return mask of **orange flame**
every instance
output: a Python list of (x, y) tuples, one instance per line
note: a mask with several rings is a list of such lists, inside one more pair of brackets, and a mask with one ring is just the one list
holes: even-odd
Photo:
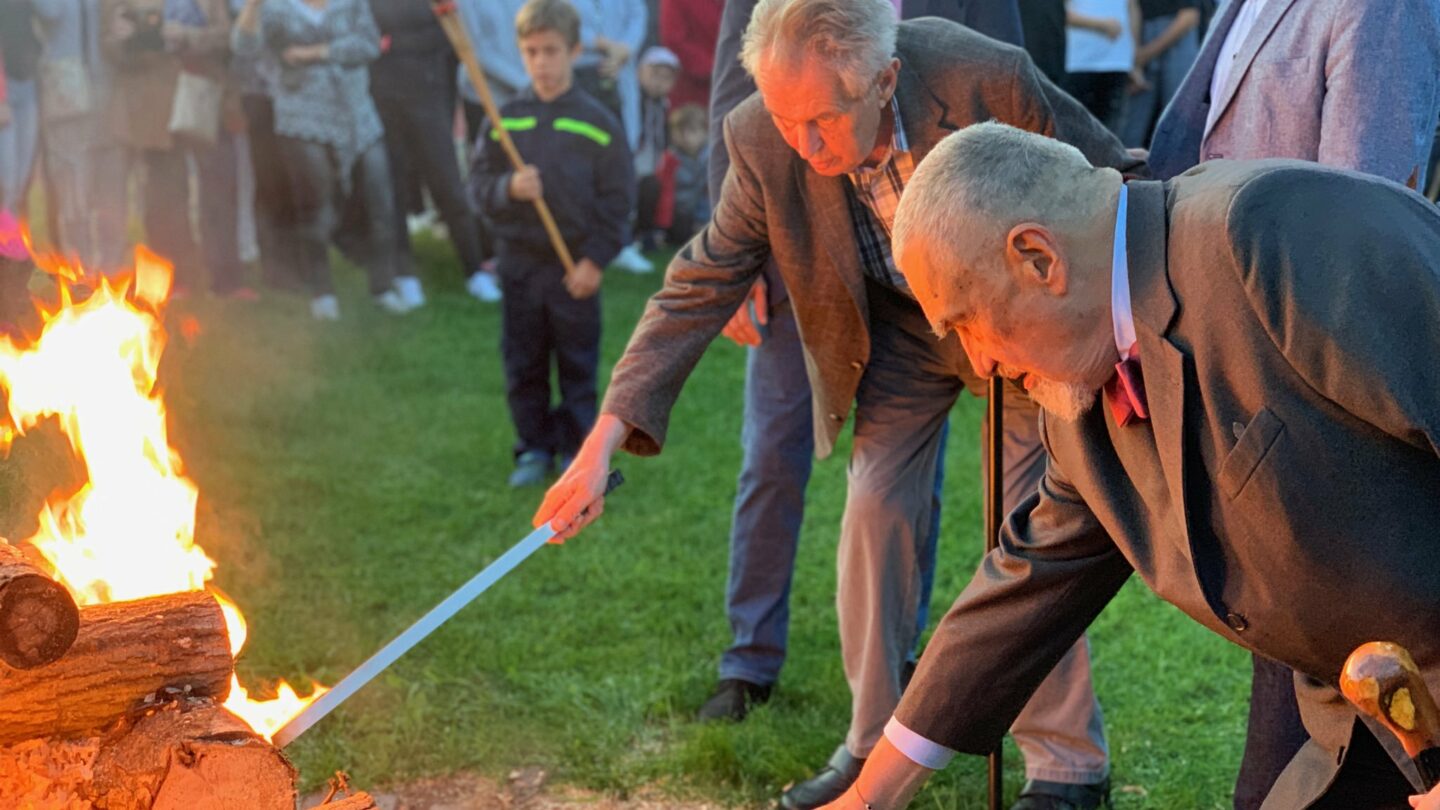
[[(57, 308), (42, 312), (44, 324), (39, 337), (25, 346), (0, 336), (0, 387), (7, 395), (8, 424), (0, 424), (0, 450), (45, 419), (56, 418), (76, 457), (83, 462), (87, 480), (72, 494), (52, 498), (41, 510), (38, 533), (29, 540), (55, 568), (57, 576), (83, 606), (205, 589), (217, 565), (193, 539), (198, 489), (184, 474), (182, 460), (168, 441), (165, 404), (155, 385), (166, 337), (161, 320), (174, 272), (169, 262), (140, 247), (133, 276), (118, 282), (100, 279), (90, 297), (77, 302), (73, 290), (86, 278), (83, 269), (57, 257), (34, 254), (37, 266), (55, 278), (61, 295)], [(234, 677), (226, 707), (268, 738), (325, 690), (317, 685), (302, 699), (282, 680), (275, 700), (254, 702)], [(233, 655), (238, 657), (248, 635), (243, 615), (235, 604), (216, 593), (225, 617)]]

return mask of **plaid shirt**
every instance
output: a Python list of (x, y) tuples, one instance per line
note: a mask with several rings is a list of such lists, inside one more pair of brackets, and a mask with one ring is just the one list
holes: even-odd
[(913, 298), (913, 294), (894, 261), (891, 243), (894, 217), (906, 184), (914, 172), (915, 163), (902, 122), (896, 97), (892, 95), (891, 110), (894, 122), (889, 152), (879, 164), (872, 168), (863, 166), (848, 174), (847, 198), (860, 249), (862, 270), (871, 279)]

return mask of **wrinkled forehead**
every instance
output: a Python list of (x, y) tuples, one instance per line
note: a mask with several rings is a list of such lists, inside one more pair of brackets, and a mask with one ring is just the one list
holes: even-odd
[(793, 120), (808, 120), (823, 114), (846, 110), (850, 104), (840, 72), (825, 58), (812, 52), (783, 50), (785, 46), (777, 45), (760, 60), (756, 83), (767, 111), (774, 115)]

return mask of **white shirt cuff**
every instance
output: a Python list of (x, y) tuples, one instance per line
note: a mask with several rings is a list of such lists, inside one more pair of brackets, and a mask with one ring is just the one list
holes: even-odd
[(884, 730), (885, 736), (901, 753), (914, 762), (930, 770), (943, 770), (958, 752), (925, 738), (909, 729), (892, 716)]

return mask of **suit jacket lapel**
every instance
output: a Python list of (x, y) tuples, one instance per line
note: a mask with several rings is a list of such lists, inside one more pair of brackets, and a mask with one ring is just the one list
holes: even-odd
[(811, 170), (804, 160), (794, 155), (792, 165), (805, 205), (800, 217), (806, 221), (796, 223), (798, 227), (809, 227), (811, 218), (818, 226), (817, 240), (823, 242), (843, 283), (850, 293), (861, 315), (868, 312), (868, 303), (853, 222), (850, 216), (844, 177), (825, 177)]
[[(1212, 101), (1220, 106), (1216, 117), (1217, 121), (1234, 98), (1243, 79), (1258, 53), (1295, 0), (1269, 0), (1256, 20), (1237, 53), (1234, 64), (1219, 98)], [(1232, 5), (1239, 6), (1241, 0), (1232, 0)], [(1230, 16), (1233, 23), (1234, 14)]]
[(1165, 336), (1177, 312), (1177, 305), (1168, 278), (1166, 205), (1164, 185), (1158, 182), (1131, 182), (1127, 225), (1127, 244), (1132, 305), (1150, 415), (1158, 455), (1168, 486), (1172, 503), (1176, 504), (1187, 546), (1189, 540), (1188, 511), (1185, 506), (1183, 434), (1184, 423), (1185, 357)]

